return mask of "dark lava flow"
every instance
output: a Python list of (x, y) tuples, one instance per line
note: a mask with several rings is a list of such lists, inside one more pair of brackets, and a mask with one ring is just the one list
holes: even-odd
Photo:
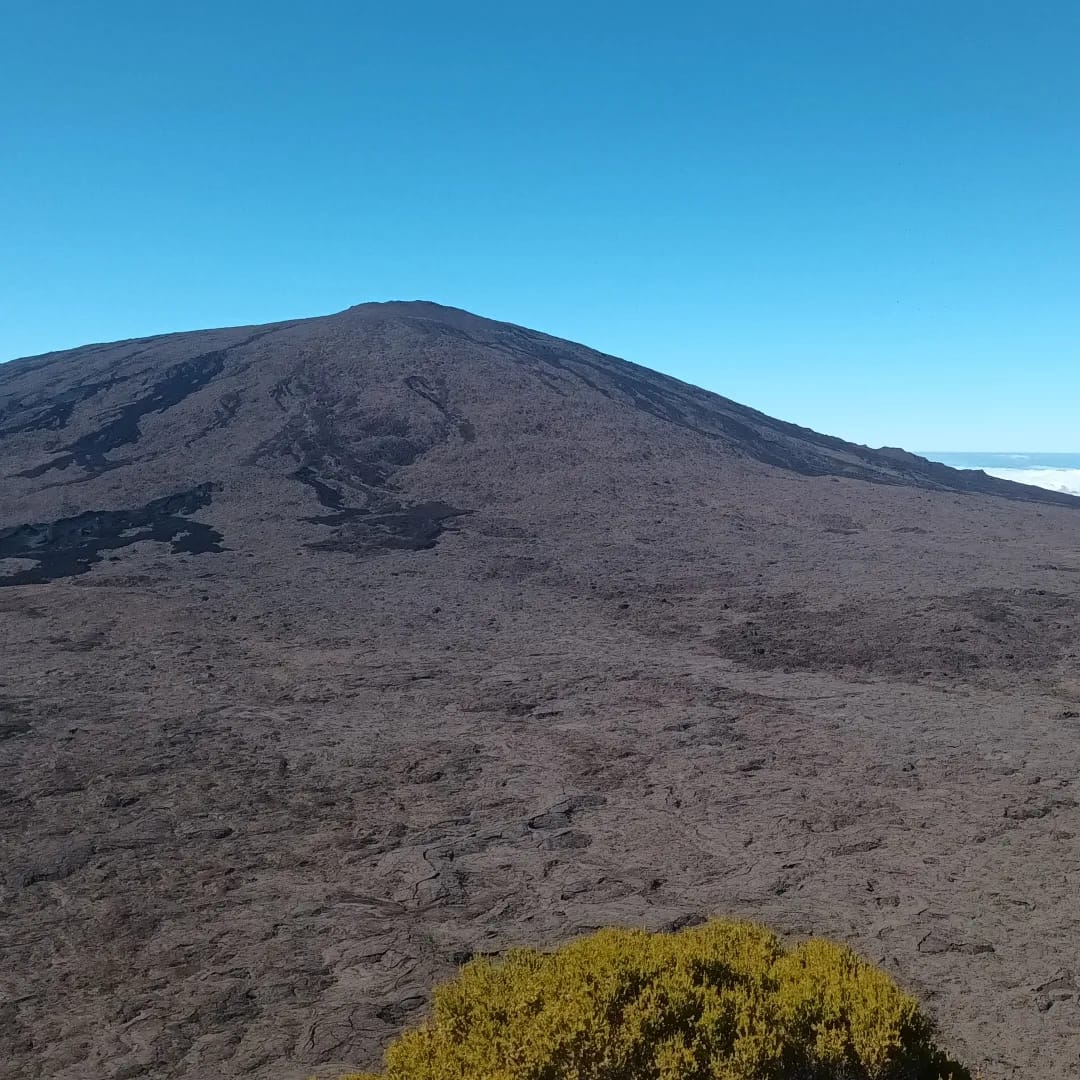
[[(140, 437), (140, 419), (150, 413), (162, 413), (175, 406), (208, 384), (223, 371), (228, 352), (252, 343), (271, 331), (263, 331), (228, 347), (202, 354), (167, 369), (162, 379), (153, 385), (149, 392), (121, 407), (110, 421), (98, 429), (80, 437), (64, 448), (64, 452), (50, 461), (14, 475), (24, 478), (35, 478), (53, 470), (63, 470), (73, 463), (91, 472), (102, 472), (116, 466), (105, 456), (119, 447), (137, 442)], [(49, 417), (54, 426), (62, 426), (70, 414), (69, 408), (63, 416)]]
[(44, 583), (85, 573), (108, 552), (144, 541), (172, 542), (173, 553), (221, 553), (223, 536), (209, 525), (190, 520), (186, 517), (211, 503), (214, 484), (204, 483), (192, 489), (154, 500), (139, 508), (108, 511), (91, 511), (45, 523), (24, 524), (0, 531), (0, 557), (33, 560), (38, 565), (0, 577), (0, 587)]
[[(88, 383), (54, 394), (46, 404), (36, 410), (24, 407), (25, 414), (20, 418), (17, 414), (11, 423), (0, 428), (0, 436), (8, 436), (31, 431), (59, 430), (67, 425), (76, 406), (129, 379), (127, 375)], [(8, 412), (17, 413), (18, 405), (9, 408)]]
[(310, 523), (330, 527), (351, 525), (363, 527), (310, 546), (325, 551), (352, 551), (373, 547), (410, 550), (428, 550), (434, 547), (445, 529), (443, 522), (467, 513), (440, 501), (431, 501), (405, 506), (381, 492), (375, 492), (379, 506), (360, 508), (346, 506), (342, 492), (319, 478), (310, 466), (305, 466), (292, 473), (293, 478), (312, 488), (320, 504), (336, 513), (305, 518)]

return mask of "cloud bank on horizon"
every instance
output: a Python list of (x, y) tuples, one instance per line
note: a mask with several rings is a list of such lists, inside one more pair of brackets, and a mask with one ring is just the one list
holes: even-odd
[(1057, 468), (1047, 467), (1001, 468), (992, 467), (983, 469), (988, 475), (1015, 482), (1080, 496), (1080, 468)]
[(1080, 453), (940, 452), (924, 452), (923, 456), (958, 469), (978, 469), (993, 477), (1073, 495), (1080, 496)]

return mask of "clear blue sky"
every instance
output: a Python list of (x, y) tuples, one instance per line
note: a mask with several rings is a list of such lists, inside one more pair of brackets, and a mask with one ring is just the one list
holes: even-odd
[(0, 0), (0, 359), (155, 332), (328, 313), (367, 299), (427, 298), (539, 328), (668, 371), (774, 414), (858, 441), (921, 449), (1080, 450), (1080, 9), (1075, 4), (932, 0), (712, 4), (218, 1)]

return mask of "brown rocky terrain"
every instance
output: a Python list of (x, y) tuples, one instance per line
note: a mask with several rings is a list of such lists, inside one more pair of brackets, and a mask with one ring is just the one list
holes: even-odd
[(239, 1077), (293, 1080), (373, 1063), (394, 1031), (421, 1015), (429, 988), (467, 957), (521, 943), (553, 944), (601, 924), (676, 926), (716, 913), (759, 918), (792, 935), (825, 934), (849, 942), (919, 994), (939, 1021), (946, 1046), (994, 1079), (1080, 1076), (1080, 500), (942, 467), (897, 450), (873, 451), (776, 421), (715, 395), (562, 340), (429, 304), (364, 305), (328, 318), (91, 346), (0, 366), (0, 951), (0, 1076), (30, 1080)]

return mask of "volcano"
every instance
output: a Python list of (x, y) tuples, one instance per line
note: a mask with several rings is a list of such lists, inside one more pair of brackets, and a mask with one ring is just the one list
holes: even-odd
[(950, 1049), (994, 1078), (1038, 1072), (1065, 1076), (1079, 1055), (1080, 945), (1072, 929), (1080, 842), (1080, 499), (934, 463), (897, 448), (870, 449), (796, 426), (656, 372), (555, 337), (426, 302), (364, 304), (325, 318), (143, 338), (14, 361), (0, 367), (0, 791), (2, 864), (0, 1041), (13, 1078), (244, 1076), (293, 1080), (373, 1064), (388, 1038), (423, 1015), (431, 986), (467, 958), (521, 943), (550, 945), (604, 924), (674, 927), (715, 914), (750, 916), (789, 932), (845, 939), (931, 1003)]

